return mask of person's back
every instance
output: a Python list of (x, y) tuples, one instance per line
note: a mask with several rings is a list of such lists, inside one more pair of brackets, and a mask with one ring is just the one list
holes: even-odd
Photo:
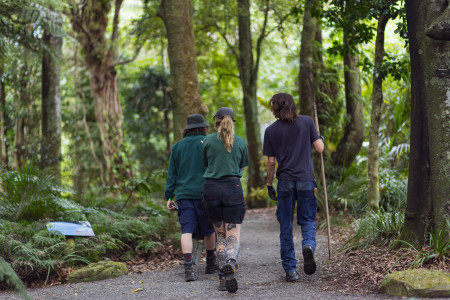
[(219, 261), (219, 290), (234, 293), (238, 290), (238, 284), (234, 275), (238, 267), (237, 261), (240, 249), (240, 230), (245, 214), (245, 204), (242, 187), (240, 180), (242, 176), (242, 169), (248, 165), (247, 149), (244, 140), (234, 134), (234, 113), (232, 109), (222, 106), (215, 115), (215, 126), (217, 133), (207, 136), (204, 141), (203, 154), (203, 163), (206, 168), (203, 195), (203, 201), (209, 221), (214, 224), (217, 236), (217, 257)]
[(205, 178), (219, 179), (221, 178), (234, 176), (239, 178), (242, 177), (242, 173), (241, 169), (245, 167), (243, 164), (244, 160), (247, 156), (247, 150), (245, 142), (241, 137), (234, 135), (234, 143), (229, 153), (220, 139), (217, 132), (207, 136), (204, 141), (203, 162), (204, 165), (208, 166), (204, 175)]
[[(311, 145), (317, 136), (312, 118), (308, 116), (301, 116), (296, 117), (295, 122), (289, 123), (278, 120), (268, 127), (265, 132), (264, 143), (268, 143), (273, 151), (267, 152), (266, 155), (271, 156), (275, 156), (278, 163), (278, 167), (276, 175), (278, 179), (300, 181), (314, 181), (314, 171), (311, 156)], [(269, 151), (269, 147), (265, 148)]]
[[(202, 154), (203, 142), (205, 135), (201, 133), (188, 133), (182, 140), (173, 145), (172, 150), (170, 163), (174, 162), (174, 168), (169, 170), (176, 171), (176, 184), (175, 188), (177, 191), (177, 199), (202, 199), (202, 192), (204, 179), (203, 176), (206, 168), (202, 166)], [(170, 191), (170, 189), (166, 189), (166, 198), (173, 198), (174, 195)]]
[[(297, 224), (301, 225), (302, 233), (302, 251), (304, 259), (304, 270), (306, 274), (313, 274), (316, 269), (314, 254), (316, 243), (316, 226), (317, 200), (315, 196), (316, 187), (311, 152), (311, 145), (319, 152), (323, 151), (323, 143), (320, 139), (315, 129), (314, 123), (309, 116), (297, 116), (296, 106), (291, 95), (285, 93), (281, 93), (273, 96), (269, 102), (272, 112), (278, 120), (268, 127), (265, 132), (263, 148), (263, 155), (267, 155), (267, 187), (270, 198), (277, 201), (277, 219), (280, 225), (280, 251), (283, 269), (286, 271), (286, 281), (295, 281), (300, 278), (296, 270), (297, 261), (295, 254), (293, 238), (293, 216), (297, 204)], [(276, 192), (272, 185), (276, 163), (275, 158), (278, 163), (277, 175), (278, 183)]]
[[(178, 209), (178, 215), (181, 228), (181, 246), (184, 258), (185, 276), (185, 281), (195, 281), (197, 277), (193, 269), (193, 263), (192, 259), (193, 245), (192, 237), (193, 233), (197, 234), (204, 237), (207, 252), (205, 274), (211, 274), (217, 272), (217, 263), (215, 253), (215, 237), (213, 225), (209, 223), (205, 214), (202, 202), (202, 193), (204, 180), (203, 175), (205, 169), (202, 164), (202, 155), (203, 141), (209, 128), (209, 124), (205, 122), (202, 115), (198, 114), (188, 115), (187, 124), (183, 132), (183, 139), (173, 146), (170, 158), (166, 183), (165, 196), (167, 200), (167, 208), (172, 211)], [(175, 204), (174, 200), (175, 196), (178, 207)]]

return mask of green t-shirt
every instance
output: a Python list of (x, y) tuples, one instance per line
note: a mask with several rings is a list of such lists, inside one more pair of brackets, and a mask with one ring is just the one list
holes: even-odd
[(234, 135), (234, 143), (230, 153), (226, 149), (222, 141), (218, 137), (218, 133), (214, 133), (205, 137), (203, 147), (203, 166), (207, 167), (203, 177), (213, 179), (219, 179), (232, 176), (242, 177), (241, 168), (248, 166), (248, 157), (246, 143), (241, 137)]

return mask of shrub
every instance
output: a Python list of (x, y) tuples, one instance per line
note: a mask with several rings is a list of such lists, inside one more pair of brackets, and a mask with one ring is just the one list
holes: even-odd
[(20, 171), (3, 171), (0, 175), (0, 218), (13, 221), (26, 220), (37, 220), (44, 217), (52, 215), (55, 211), (55, 197), (61, 190), (52, 183), (53, 176), (40, 172), (38, 168), (32, 163), (27, 163)]
[(361, 248), (365, 248), (371, 245), (386, 246), (392, 243), (399, 236), (404, 224), (404, 214), (401, 212), (381, 212), (377, 213), (371, 212), (356, 223), (358, 228), (355, 234), (342, 246), (341, 250), (347, 251)]

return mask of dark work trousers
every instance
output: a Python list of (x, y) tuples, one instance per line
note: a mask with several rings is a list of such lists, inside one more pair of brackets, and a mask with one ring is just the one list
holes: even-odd
[(276, 215), (280, 226), (280, 251), (283, 269), (287, 272), (291, 272), (296, 270), (297, 261), (295, 257), (295, 252), (293, 238), (293, 220), (295, 206), (297, 202), (297, 224), (301, 226), (302, 236), (302, 248), (309, 244), (315, 252), (316, 244), (316, 228), (317, 200), (314, 194), (315, 182), (307, 181), (292, 181), (278, 180), (277, 190), (278, 198)]

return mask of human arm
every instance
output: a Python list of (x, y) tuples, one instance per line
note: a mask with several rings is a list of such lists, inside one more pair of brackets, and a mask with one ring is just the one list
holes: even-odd
[(176, 167), (175, 154), (176, 148), (174, 147), (170, 156), (166, 183), (165, 190), (165, 197), (167, 200), (172, 199), (175, 197), (175, 192), (177, 180), (177, 172)]
[(273, 200), (277, 200), (277, 197), (276, 192), (272, 185), (275, 171), (275, 165), (276, 165), (275, 161), (275, 157), (271, 156), (269, 156), (267, 162), (267, 185), (269, 197)]
[(324, 151), (324, 143), (322, 139), (321, 138), (317, 139), (317, 140), (313, 142), (314, 150), (315, 148), (316, 152), (321, 153)]

